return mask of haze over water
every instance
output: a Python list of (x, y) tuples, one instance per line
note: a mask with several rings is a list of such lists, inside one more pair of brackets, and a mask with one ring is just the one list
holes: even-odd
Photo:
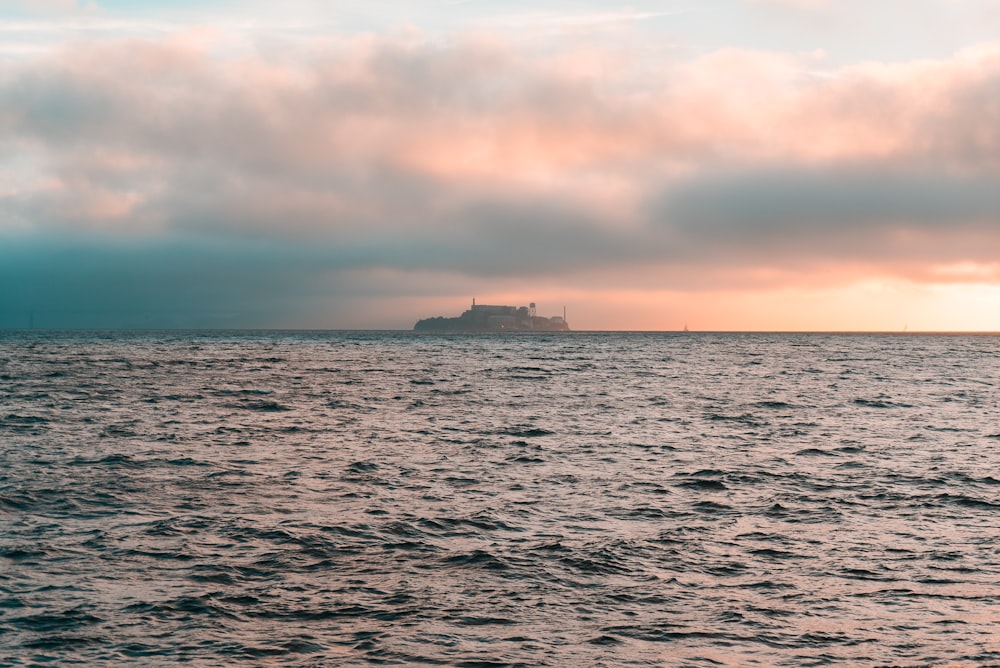
[(1000, 552), (997, 547), (1000, 501), (996, 336), (694, 334), (420, 335), (398, 333), (3, 333), (0, 340), (0, 661), (4, 665), (371, 665), (898, 665), (1000, 665)]

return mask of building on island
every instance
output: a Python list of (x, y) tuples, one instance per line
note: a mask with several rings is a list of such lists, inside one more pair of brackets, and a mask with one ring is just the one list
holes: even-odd
[(569, 327), (565, 317), (565, 308), (563, 316), (544, 317), (537, 315), (535, 303), (520, 307), (501, 305), (477, 305), (474, 298), (472, 306), (458, 317), (446, 317), (440, 316), (419, 320), (414, 327), (414, 331), (453, 331), (457, 332), (480, 331), (568, 331)]

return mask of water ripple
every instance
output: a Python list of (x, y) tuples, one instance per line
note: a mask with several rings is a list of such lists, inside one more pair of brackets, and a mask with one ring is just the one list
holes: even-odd
[(1000, 665), (997, 515), (1000, 505), (995, 337), (921, 336), (575, 334), (555, 336), (428, 336), (399, 333), (31, 333), (0, 335), (0, 665), (445, 665), (449, 666)]

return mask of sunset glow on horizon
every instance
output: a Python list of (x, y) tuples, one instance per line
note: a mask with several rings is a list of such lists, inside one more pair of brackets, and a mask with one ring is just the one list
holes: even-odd
[(290, 2), (278, 16), (272, 3), (0, 1), (0, 327), (161, 327), (410, 328), (418, 318), (461, 313), (475, 296), (483, 303), (537, 304), (546, 316), (563, 312), (576, 330), (831, 331), (1000, 331), (1000, 45), (989, 28), (1000, 24), (1000, 3), (991, 0), (864, 3), (725, 0), (703, 4), (638, 1), (623, 9), (596, 2)]

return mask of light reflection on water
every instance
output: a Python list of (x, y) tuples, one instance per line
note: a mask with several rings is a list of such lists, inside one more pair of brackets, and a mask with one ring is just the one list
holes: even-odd
[(997, 516), (1000, 500), (996, 338), (959, 336), (669, 335), (419, 336), (387, 333), (9, 334), (0, 340), (0, 660), (12, 665), (79, 660), (95, 666), (136, 662), (277, 665), (416, 663), (455, 665), (916, 665), (1000, 663)]

